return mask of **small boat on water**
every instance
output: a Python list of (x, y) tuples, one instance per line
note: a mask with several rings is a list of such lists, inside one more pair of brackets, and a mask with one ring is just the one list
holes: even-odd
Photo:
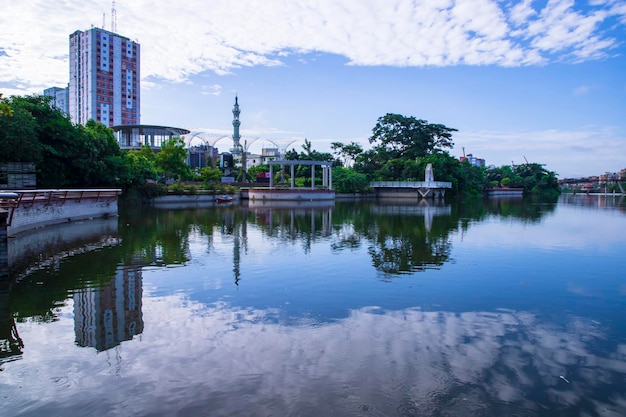
[(223, 195), (218, 197), (217, 198), (217, 203), (220, 204), (229, 203), (233, 201), (233, 196)]

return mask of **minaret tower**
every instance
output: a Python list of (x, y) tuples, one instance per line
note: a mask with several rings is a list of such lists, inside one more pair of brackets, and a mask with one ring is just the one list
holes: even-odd
[(238, 103), (238, 98), (236, 95), (235, 99), (235, 103), (233, 109), (233, 114), (234, 118), (232, 123), (234, 130), (233, 136), (234, 146), (235, 153), (239, 153), (241, 149), (240, 140), (240, 135), (239, 131), (240, 123), (239, 119), (240, 111)]

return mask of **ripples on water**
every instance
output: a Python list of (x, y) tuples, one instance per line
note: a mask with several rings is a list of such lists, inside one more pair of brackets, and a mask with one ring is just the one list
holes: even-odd
[(85, 237), (81, 249), (107, 235), (110, 243), (89, 251), (63, 248), (58, 252), (73, 253), (58, 262), (19, 272), (20, 282), (5, 283), (0, 292), (0, 365), (1, 415), (22, 416), (172, 416), (291, 416), (626, 416), (626, 336), (623, 270), (626, 222), (622, 204), (567, 198), (555, 205), (516, 201), (458, 205), (337, 205), (331, 210), (246, 210), (242, 208), (152, 212), (136, 217), (125, 213), (119, 231), (107, 223), (97, 236)]

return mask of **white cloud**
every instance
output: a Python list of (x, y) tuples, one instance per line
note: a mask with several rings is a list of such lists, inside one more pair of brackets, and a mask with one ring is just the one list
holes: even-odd
[[(616, 46), (616, 41), (601, 30), (602, 25), (614, 18), (624, 20), (626, 7), (622, 1), (595, 3), (591, 9), (581, 9), (571, 0), (551, 0), (541, 9), (535, 9), (530, 1), (522, 0), (511, 7), (495, 0), (423, 1), (394, 0), (386, 3), (374, 0), (342, 2), (323, 0), (312, 2), (295, 2), (286, 0), (240, 1), (215, 0), (208, 5), (203, 0), (189, 0), (181, 7), (173, 2), (137, 0), (117, 3), (117, 32), (136, 40), (142, 45), (142, 77), (147, 80), (162, 79), (181, 83), (193, 75), (207, 70), (224, 75), (239, 67), (282, 65), (281, 58), (287, 54), (317, 51), (345, 56), (351, 65), (422, 66), (443, 66), (463, 64), (512, 66), (542, 63), (549, 59), (577, 61), (603, 57)], [(69, 34), (76, 30), (87, 30), (90, 24), (102, 26), (102, 12), (106, 12), (109, 24), (110, 1), (86, 2), (66, 0), (62, 7), (42, 0), (15, 3), (0, 15), (0, 81), (13, 89), (37, 92), (49, 86), (66, 84), (68, 76), (67, 59)]]
[(531, 17), (536, 15), (536, 11), (531, 7), (532, 0), (524, 0), (512, 7), (509, 17), (512, 23), (519, 25), (527, 21)]
[(201, 88), (201, 94), (204, 95), (210, 95), (219, 96), (221, 93), (221, 86), (217, 84), (212, 84), (214, 85), (203, 85)]
[(574, 95), (577, 96), (582, 96), (586, 95), (590, 93), (594, 87), (590, 85), (583, 85), (574, 89)]
[(478, 131), (458, 132), (455, 136), (455, 150), (465, 146), (466, 153), (471, 153), (475, 156), (486, 159), (487, 165), (509, 165), (513, 162), (518, 164), (525, 162), (524, 157), (531, 162), (545, 164), (547, 169), (558, 173), (561, 178), (594, 175), (599, 175), (607, 171), (616, 172), (626, 167), (626, 162), (618, 150), (626, 143), (626, 132), (605, 128), (589, 127), (585, 129), (568, 131), (564, 130), (523, 131), (513, 132)]

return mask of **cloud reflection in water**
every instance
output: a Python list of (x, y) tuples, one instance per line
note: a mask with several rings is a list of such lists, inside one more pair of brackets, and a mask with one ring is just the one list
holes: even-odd
[[(572, 316), (564, 326), (543, 322), (540, 317), (526, 312), (507, 311), (454, 313), (413, 310), (386, 311), (375, 307), (352, 310), (348, 317), (325, 324), (308, 318), (289, 325), (280, 310), (259, 310), (233, 307), (222, 303), (209, 306), (176, 295), (144, 299), (145, 334), (117, 347), (116, 376), (106, 370), (110, 355), (100, 354), (100, 363), (83, 354), (84, 348), (68, 349), (61, 337), (58, 346), (27, 341), (32, 356), (13, 364), (41, 362), (40, 377), (51, 380), (59, 375), (68, 375), (67, 360), (72, 359), (70, 378), (90, 383), (72, 383), (56, 396), (58, 409), (81, 406), (100, 415), (227, 415), (403, 415), (450, 416), (489, 415), (588, 415), (617, 416), (626, 413), (624, 378), (626, 374), (626, 344), (604, 349), (606, 354), (595, 353), (607, 337), (600, 323)], [(50, 405), (36, 403), (42, 398), (35, 388), (18, 388), (23, 381), (19, 377), (9, 382), (13, 407), (32, 401), (30, 411), (49, 410)], [(20, 323), (20, 332), (25, 339), (40, 338), (41, 325)]]

